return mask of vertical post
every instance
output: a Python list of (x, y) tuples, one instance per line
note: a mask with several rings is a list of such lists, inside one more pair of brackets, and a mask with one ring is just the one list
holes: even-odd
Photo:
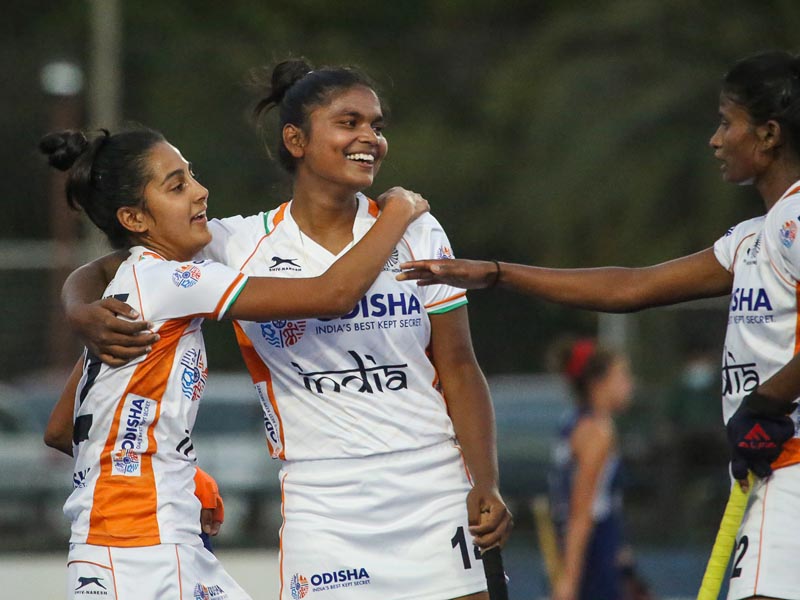
[[(121, 67), (122, 11), (119, 0), (88, 0), (91, 38), (88, 96), (88, 120), (92, 128), (103, 127), (113, 132), (119, 124), (121, 111), (121, 91), (122, 71)], [(102, 233), (93, 226), (88, 226), (85, 231), (82, 260), (90, 260), (107, 252), (108, 246)]]
[[(75, 262), (75, 249), (79, 226), (78, 215), (68, 208), (64, 196), (65, 174), (51, 170), (49, 190), (49, 226), (54, 249), (53, 264), (50, 274), (50, 290), (48, 296), (50, 300), (48, 358), (50, 367), (68, 369), (74, 362), (77, 352), (77, 348), (66, 324), (59, 300), (61, 287)], [(81, 94), (83, 87), (83, 73), (78, 65), (68, 62), (53, 62), (45, 65), (41, 73), (41, 86), (50, 99), (50, 131), (79, 128), (81, 120)]]

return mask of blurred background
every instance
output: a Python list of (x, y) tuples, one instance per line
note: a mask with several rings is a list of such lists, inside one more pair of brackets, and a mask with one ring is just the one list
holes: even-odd
[[(573, 0), (419, 0), (350, 4), (320, 0), (64, 0), (30, 0), (5, 5), (0, 40), (3, 89), (0, 95), (0, 198), (4, 217), (0, 222), (0, 440), (0, 519), (4, 552), (65, 551), (68, 527), (59, 510), (70, 488), (71, 462), (44, 447), (40, 439), (50, 408), (81, 348), (64, 323), (57, 296), (65, 276), (76, 266), (107, 251), (85, 220), (66, 209), (61, 179), (37, 154), (38, 139), (53, 128), (114, 128), (132, 120), (159, 129), (180, 148), (211, 193), (209, 215), (251, 214), (288, 200), (289, 182), (266, 154), (276, 139), (257, 135), (247, 117), (257, 95), (247, 85), (252, 70), (289, 56), (305, 56), (315, 65), (356, 64), (373, 76), (388, 106), (390, 152), (371, 194), (399, 184), (423, 193), (448, 232), (457, 256), (498, 259), (554, 266), (642, 265), (705, 249), (734, 224), (763, 211), (754, 190), (723, 185), (707, 141), (716, 126), (718, 82), (733, 60), (771, 47), (798, 52), (800, 4), (792, 0), (598, 0), (589, 4)], [(637, 401), (622, 425), (623, 450), (629, 466), (626, 499), (629, 534), (656, 592), (663, 597), (693, 595), (727, 495), (726, 452), (720, 438), (719, 363), (726, 320), (727, 299), (621, 316), (597, 316), (495, 291), (469, 296), (475, 352), (490, 380), (497, 408), (503, 491), (518, 517), (511, 562), (518, 565), (517, 585), (532, 597), (545, 592), (528, 500), (544, 491), (550, 444), (570, 399), (559, 376), (545, 373), (547, 348), (563, 333), (593, 335), (630, 353), (639, 383)], [(274, 465), (264, 452), (259, 413), (228, 324), (206, 324), (212, 375), (194, 441), (204, 466), (220, 480), (229, 509), (219, 548), (274, 548), (279, 518)]]

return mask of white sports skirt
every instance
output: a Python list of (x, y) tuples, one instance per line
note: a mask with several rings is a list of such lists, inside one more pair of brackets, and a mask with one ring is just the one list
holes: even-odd
[(486, 590), (486, 583), (481, 562), (468, 530), (466, 497), (471, 487), (460, 451), (452, 440), (417, 450), (359, 458), (286, 462), (281, 472), (283, 523), (280, 533), (280, 600), (446, 600)]
[(800, 463), (775, 470), (767, 480), (757, 480), (752, 489), (742, 524), (739, 529), (731, 567), (728, 600), (738, 600), (755, 596), (762, 596), (785, 600), (800, 600)]
[(67, 599), (73, 600), (252, 600), (250, 596), (231, 578), (213, 554), (205, 549), (198, 536), (198, 544), (165, 544), (143, 547), (112, 547), (83, 544), (71, 544), (68, 558)]

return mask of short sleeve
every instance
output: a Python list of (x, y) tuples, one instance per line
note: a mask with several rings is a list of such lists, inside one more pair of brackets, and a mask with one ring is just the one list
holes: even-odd
[(144, 319), (154, 321), (176, 318), (199, 317), (221, 319), (235, 301), (247, 281), (247, 276), (220, 263), (202, 260), (198, 260), (191, 262), (157, 261), (144, 265), (133, 266), (141, 301), (141, 311)]
[(728, 271), (732, 270), (735, 254), (736, 242), (734, 233), (737, 227), (733, 226), (721, 237), (715, 243), (713, 247), (715, 256), (721, 265)]
[[(412, 226), (412, 249), (415, 260), (430, 259), (451, 259), (455, 258), (450, 242), (443, 228), (433, 216), (426, 214), (419, 218)], [(445, 285), (433, 285), (420, 288), (422, 291), (425, 309), (430, 314), (438, 314), (450, 311), (467, 304), (466, 290)]]
[(796, 280), (800, 280), (800, 237), (797, 232), (800, 227), (800, 193), (781, 199), (768, 214), (765, 226), (765, 234), (768, 240), (768, 248), (775, 249), (780, 258), (779, 262), (786, 272)]

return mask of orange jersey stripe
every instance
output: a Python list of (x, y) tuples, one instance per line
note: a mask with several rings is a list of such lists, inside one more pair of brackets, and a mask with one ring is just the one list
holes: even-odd
[(288, 205), (288, 202), (281, 205), (278, 209), (274, 219), (273, 220), (273, 228), (261, 238), (250, 255), (247, 257), (238, 270), (243, 270), (244, 268), (256, 253), (262, 242), (274, 232), (277, 227), (284, 218), (286, 209)]
[[(264, 363), (254, 348), (252, 343), (238, 323), (234, 322), (234, 329), (238, 344), (246, 366), (254, 383), (265, 382), (269, 400), (280, 427), (279, 436), (280, 434), (281, 449), (279, 453), (279, 458), (285, 461), (285, 444), (283, 424), (278, 406), (273, 391), (271, 373), (269, 369)], [(270, 454), (274, 451), (267, 436), (267, 444), (270, 445)]]
[(227, 289), (220, 299), (214, 310), (213, 315), (217, 319), (224, 305), (229, 299), (231, 293), (234, 288), (238, 286), (244, 276), (241, 272), (234, 280), (231, 284)]
[(376, 202), (369, 198), (367, 198), (368, 202), (368, 212), (372, 217), (378, 218), (380, 211), (378, 206)]
[[(90, 544), (113, 546), (143, 546), (160, 544), (160, 536), (157, 518), (157, 493), (151, 457), (157, 450), (155, 431), (160, 413), (161, 403), (173, 365), (178, 342), (192, 321), (186, 319), (168, 320), (159, 330), (160, 340), (153, 346), (153, 350), (142, 363), (138, 365), (116, 407), (112, 426), (109, 432), (100, 460), (100, 474), (94, 491), (89, 532), (86, 542)], [(140, 457), (140, 475), (136, 477), (112, 476), (112, 457), (121, 425), (121, 417), (126, 398), (129, 394), (141, 396), (156, 402), (156, 414), (147, 431), (148, 444), (146, 452)]]

